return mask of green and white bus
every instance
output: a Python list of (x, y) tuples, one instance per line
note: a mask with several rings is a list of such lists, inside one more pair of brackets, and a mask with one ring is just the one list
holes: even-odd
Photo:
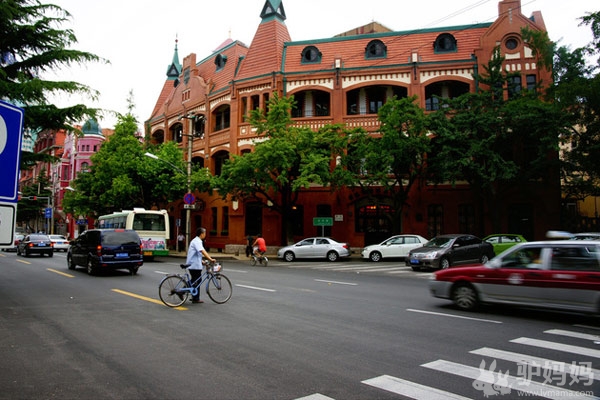
[(98, 229), (132, 229), (136, 231), (142, 240), (143, 250), (144, 257), (165, 256), (169, 254), (167, 245), (167, 241), (170, 237), (169, 224), (169, 217), (166, 210), (147, 210), (143, 208), (135, 208), (132, 210), (125, 210), (111, 214), (98, 217)]

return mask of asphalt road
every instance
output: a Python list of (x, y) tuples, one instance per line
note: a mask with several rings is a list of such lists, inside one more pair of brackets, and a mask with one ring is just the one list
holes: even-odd
[(248, 261), (224, 260), (224, 272), (234, 284), (233, 298), (223, 306), (212, 303), (204, 293), (205, 304), (186, 304), (183, 310), (164, 307), (158, 297), (158, 285), (164, 274), (179, 272), (180, 259), (165, 258), (145, 263), (136, 277), (120, 272), (88, 277), (84, 270), (68, 271), (64, 252), (52, 257), (20, 257), (12, 253), (0, 253), (0, 314), (1, 350), (0, 399), (303, 399), (317, 400), (336, 399), (475, 398), (517, 398), (519, 389), (553, 398), (572, 398), (600, 394), (600, 344), (600, 324), (597, 317), (519, 309), (488, 308), (476, 313), (464, 313), (427, 293), (428, 273), (398, 272), (399, 262), (371, 263), (349, 260), (336, 263), (271, 261), (270, 267), (251, 267)]

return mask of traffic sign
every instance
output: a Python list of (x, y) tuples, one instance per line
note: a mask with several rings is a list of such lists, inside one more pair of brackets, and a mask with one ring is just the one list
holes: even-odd
[(190, 204), (194, 204), (195, 202), (195, 196), (191, 193), (187, 193), (184, 197), (184, 203), (189, 205)]
[(331, 217), (317, 217), (313, 218), (313, 226), (333, 226), (333, 218)]
[(0, 174), (0, 201), (16, 202), (18, 199), (18, 186), (20, 169), (19, 166), (22, 136), (24, 110), (8, 103), (0, 101), (0, 165), (2, 165), (2, 174)]
[(6, 102), (0, 101), (0, 164), (2, 167), (2, 174), (0, 174), (0, 247), (13, 246), (17, 210), (18, 194), (18, 188), (20, 169), (20, 156), (22, 137), (23, 122), (24, 110)]

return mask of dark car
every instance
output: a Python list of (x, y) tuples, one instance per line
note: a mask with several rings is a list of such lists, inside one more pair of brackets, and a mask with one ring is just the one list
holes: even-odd
[(28, 256), (32, 254), (48, 255), (49, 257), (53, 257), (53, 244), (50, 239), (48, 235), (42, 234), (31, 234), (24, 237), (19, 243), (17, 247), (17, 255), (21, 255)]
[(463, 264), (476, 263), (484, 263), (495, 256), (494, 250), (492, 245), (475, 236), (468, 234), (449, 234), (435, 237), (421, 247), (411, 250), (406, 260), (406, 265), (411, 266), (413, 270), (417, 271), (423, 269), (446, 269), (452, 266)]
[(137, 274), (138, 269), (143, 265), (142, 243), (140, 237), (134, 230), (118, 229), (92, 229), (84, 232), (76, 239), (71, 242), (67, 254), (67, 263), (69, 269), (74, 269), (78, 266), (86, 267), (88, 274), (93, 275), (100, 271), (124, 269), (129, 270), (131, 274)]

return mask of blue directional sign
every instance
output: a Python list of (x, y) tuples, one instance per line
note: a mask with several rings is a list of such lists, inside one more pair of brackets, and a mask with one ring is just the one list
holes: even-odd
[(0, 172), (0, 214), (0, 247), (12, 247), (16, 222), (16, 216), (18, 196), (18, 187), (20, 170), (19, 166), (22, 136), (24, 110), (8, 103), (0, 101)]
[(0, 101), (0, 164), (2, 172), (0, 175), (0, 201), (4, 201), (16, 203), (18, 199), (19, 166), (22, 136), (24, 110), (8, 103)]

